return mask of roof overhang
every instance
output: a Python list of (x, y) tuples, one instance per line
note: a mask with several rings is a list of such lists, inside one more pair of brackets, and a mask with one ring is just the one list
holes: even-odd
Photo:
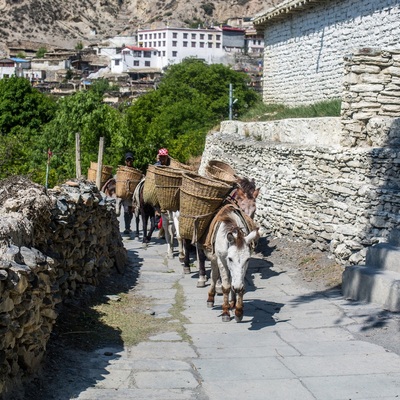
[(254, 26), (258, 32), (263, 32), (269, 23), (287, 19), (292, 15), (300, 11), (302, 11), (311, 7), (318, 3), (322, 3), (328, 0), (287, 0), (282, 2), (275, 7), (269, 9), (264, 13), (254, 18), (253, 23)]

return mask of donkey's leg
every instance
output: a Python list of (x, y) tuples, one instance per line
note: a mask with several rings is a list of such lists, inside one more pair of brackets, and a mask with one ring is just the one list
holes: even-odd
[(244, 288), (237, 293), (237, 296), (235, 308), (235, 318), (236, 322), (238, 322), (242, 321), (243, 315), (243, 302)]
[(186, 239), (182, 239), (181, 238), (184, 249), (184, 254), (183, 263), (184, 265), (183, 270), (185, 274), (189, 274), (190, 272), (190, 259), (189, 255), (190, 251), (189, 252), (190, 246), (190, 240)]
[(162, 218), (162, 222), (165, 234), (165, 237), (167, 245), (167, 257), (171, 259), (173, 258), (173, 252), (174, 248), (173, 244), (174, 238), (174, 230), (172, 212), (163, 212), (161, 215)]
[(149, 240), (147, 238), (147, 232), (148, 218), (149, 218), (147, 214), (146, 216), (146, 212), (144, 206), (140, 208), (140, 212), (142, 220), (142, 224), (143, 236), (142, 241), (144, 244), (149, 242)]
[(135, 223), (136, 229), (135, 237), (138, 241), (139, 240), (140, 232), (139, 234), (140, 217), (140, 211), (137, 206), (135, 209)]
[(205, 284), (207, 280), (206, 271), (205, 266), (206, 256), (203, 249), (198, 246), (200, 245), (196, 245), (197, 251), (197, 258), (199, 273), (199, 278), (197, 283), (197, 287), (205, 287)]
[(224, 266), (221, 261), (216, 260), (218, 261), (219, 271), (220, 276), (222, 281), (223, 303), (222, 308), (222, 321), (224, 322), (228, 322), (231, 320), (230, 313), (229, 295), (231, 291), (231, 285), (229, 277), (229, 272)]
[(152, 235), (155, 229), (156, 224), (155, 221), (155, 214), (154, 209), (151, 209), (151, 210), (148, 215), (148, 217), (150, 221), (150, 228), (146, 237), (147, 243), (150, 242)]
[(179, 231), (179, 211), (177, 211), (173, 213), (173, 220), (175, 231), (176, 236), (178, 244), (179, 261), (184, 264), (185, 258), (185, 248), (184, 239), (181, 238)]
[(217, 280), (219, 276), (219, 272), (218, 267), (216, 260), (212, 260), (211, 263), (211, 282), (210, 287), (208, 292), (207, 307), (212, 308), (214, 305), (216, 291), (215, 290), (215, 285)]

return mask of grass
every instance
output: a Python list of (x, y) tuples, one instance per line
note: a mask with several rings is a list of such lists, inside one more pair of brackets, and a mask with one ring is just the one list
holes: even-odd
[(65, 313), (58, 318), (54, 331), (57, 337), (65, 343), (82, 350), (92, 350), (110, 345), (133, 346), (146, 340), (151, 336), (161, 332), (173, 331), (178, 333), (184, 341), (191, 342), (191, 338), (186, 332), (184, 324), (189, 322), (182, 314), (185, 299), (182, 287), (177, 283), (173, 286), (176, 290), (175, 303), (170, 311), (171, 317), (159, 318), (152, 315), (153, 304), (151, 299), (145, 296), (136, 294), (132, 289), (132, 284), (121, 275), (109, 281), (103, 286), (98, 287), (95, 294), (85, 305), (77, 306), (69, 306)]
[(341, 99), (333, 99), (328, 101), (318, 102), (312, 105), (293, 107), (288, 107), (281, 104), (270, 104), (258, 103), (246, 112), (240, 119), (242, 122), (261, 121), (267, 121), (291, 118), (310, 118), (334, 116), (340, 116), (341, 104)]

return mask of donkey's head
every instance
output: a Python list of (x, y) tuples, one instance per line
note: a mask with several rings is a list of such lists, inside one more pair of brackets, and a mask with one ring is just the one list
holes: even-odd
[(228, 249), (226, 258), (226, 262), (230, 272), (232, 289), (236, 292), (244, 292), (244, 282), (249, 260), (251, 256), (252, 250), (254, 247), (254, 242), (259, 239), (258, 229), (251, 232), (246, 236), (240, 228), (236, 227), (226, 233), (226, 239), (228, 242)]

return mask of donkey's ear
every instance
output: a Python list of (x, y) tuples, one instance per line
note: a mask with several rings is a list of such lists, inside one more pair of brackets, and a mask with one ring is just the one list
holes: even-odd
[(253, 194), (253, 198), (255, 199), (257, 198), (259, 194), (260, 188), (258, 188), (254, 190)]
[(229, 232), (227, 235), (227, 239), (230, 245), (233, 245), (235, 242), (235, 238), (232, 232)]
[(245, 238), (246, 243), (249, 244), (252, 242), (254, 242), (258, 241), (260, 237), (258, 229), (254, 229), (256, 230), (251, 231)]

